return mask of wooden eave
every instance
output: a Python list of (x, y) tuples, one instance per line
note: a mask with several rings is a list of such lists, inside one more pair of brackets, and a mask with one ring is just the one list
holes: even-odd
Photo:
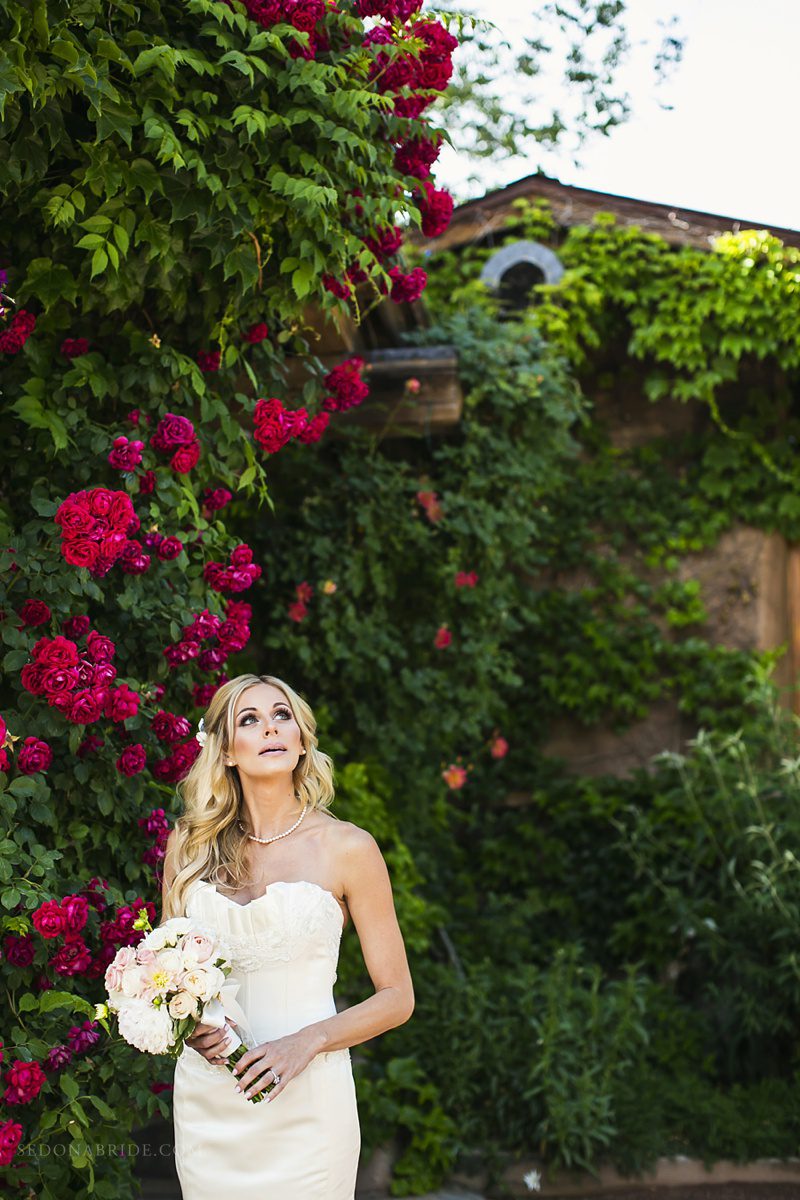
[(598, 212), (615, 213), (620, 224), (640, 226), (644, 231), (656, 233), (672, 244), (693, 245), (707, 249), (711, 239), (722, 233), (752, 228), (766, 230), (787, 245), (800, 247), (800, 231), (769, 225), (761, 221), (730, 217), (566, 185), (543, 175), (531, 175), (456, 208), (450, 225), (446, 232), (436, 239), (428, 239), (413, 233), (410, 239), (433, 253), (467, 244), (482, 242), (500, 232), (507, 232), (507, 220), (514, 214), (513, 201), (522, 197), (533, 201), (540, 198), (549, 201), (556, 221), (563, 229), (590, 223)]

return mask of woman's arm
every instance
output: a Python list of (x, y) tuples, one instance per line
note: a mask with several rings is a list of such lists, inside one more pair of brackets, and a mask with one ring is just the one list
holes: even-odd
[(375, 995), (335, 1015), (305, 1027), (304, 1032), (314, 1031), (319, 1039), (319, 1051), (327, 1052), (357, 1045), (407, 1021), (415, 1010), (413, 986), (402, 935), (397, 919), (388, 869), (375, 839), (368, 831), (352, 826), (343, 841), (341, 849), (340, 870), (346, 902), (358, 935), (365, 964), (375, 989)]

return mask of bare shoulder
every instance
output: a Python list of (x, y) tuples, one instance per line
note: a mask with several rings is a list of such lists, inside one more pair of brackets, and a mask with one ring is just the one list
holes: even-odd
[(326, 837), (333, 852), (337, 854), (348, 854), (369, 853), (372, 848), (378, 849), (376, 840), (369, 831), (351, 822), (336, 818), (326, 813), (320, 813), (321, 823), (320, 828), (324, 829)]
[(350, 889), (355, 879), (370, 871), (384, 873), (386, 869), (382, 854), (375, 838), (369, 831), (351, 822), (334, 818), (326, 814), (320, 814), (325, 822), (319, 826), (324, 829), (329, 856), (335, 861), (344, 892)]

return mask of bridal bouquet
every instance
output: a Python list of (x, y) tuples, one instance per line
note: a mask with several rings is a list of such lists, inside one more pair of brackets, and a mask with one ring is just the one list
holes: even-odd
[[(198, 927), (188, 917), (174, 917), (153, 929), (143, 908), (133, 927), (145, 930), (145, 936), (137, 945), (120, 947), (105, 973), (107, 1003), (95, 1006), (98, 1020), (112, 1012), (117, 1016), (120, 1035), (131, 1045), (144, 1052), (155, 1054), (167, 1053), (175, 1059), (180, 1055), (185, 1041), (200, 1023), (226, 1029), (232, 1040), (231, 1046), (218, 1052), (226, 1056), (226, 1066), (230, 1072), (247, 1049), (239, 1036), (228, 1026), (220, 993), (232, 966), (208, 932)], [(261, 1091), (251, 1098), (253, 1102), (263, 1100), (267, 1092)]]

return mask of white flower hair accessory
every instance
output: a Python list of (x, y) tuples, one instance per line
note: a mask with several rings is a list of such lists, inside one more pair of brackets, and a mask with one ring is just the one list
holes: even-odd
[(201, 747), (204, 746), (208, 735), (204, 725), (204, 718), (201, 718), (198, 724), (198, 729), (194, 737)]

